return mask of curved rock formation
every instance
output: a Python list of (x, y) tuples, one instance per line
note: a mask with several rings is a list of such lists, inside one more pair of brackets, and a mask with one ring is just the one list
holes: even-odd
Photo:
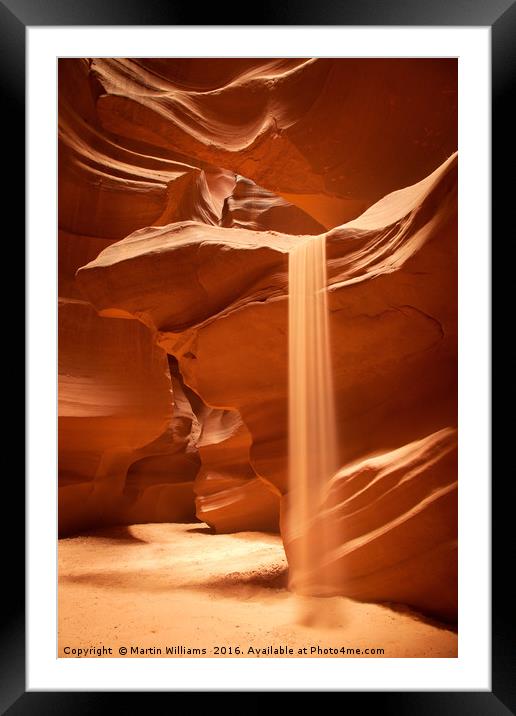
[(310, 59), (237, 61), (230, 69), (228, 60), (210, 60), (212, 79), (200, 80), (208, 64), (200, 59), (183, 63), (180, 77), (174, 75), (174, 64), (164, 73), (162, 64), (143, 60), (99, 59), (92, 61), (92, 74), (102, 89), (97, 101), (97, 113), (102, 126), (111, 133), (166, 149), (172, 147), (183, 155), (234, 171), (306, 210), (327, 228), (356, 216), (387, 193), (422, 179), (457, 148), (456, 94), (456, 62), (452, 59), (347, 59)]
[(220, 222), (222, 226), (232, 228), (244, 228), (258, 230), (273, 230), (296, 235), (317, 234), (324, 232), (324, 227), (309, 215), (283, 198), (275, 195), (260, 187), (245, 177), (237, 176), (234, 188), (230, 196), (226, 199)]
[[(215, 532), (234, 532), (243, 530), (279, 531), (279, 494), (268, 487), (256, 474), (250, 464), (249, 452), (251, 437), (240, 416), (238, 411), (208, 407), (193, 390), (184, 383), (177, 361), (174, 357), (169, 357), (169, 361), (174, 389), (174, 414), (184, 410), (191, 418), (189, 433), (189, 448), (193, 450), (200, 464), (194, 484), (196, 517), (212, 527)], [(178, 403), (178, 396), (182, 396), (181, 403)]]
[(126, 475), (132, 463), (145, 456), (171, 450), (169, 446), (156, 447), (156, 440), (171, 430), (172, 410), (172, 390), (166, 355), (155, 343), (149, 330), (138, 321), (102, 319), (85, 301), (60, 299), (59, 310), (59, 529), (61, 534), (98, 525), (146, 521), (160, 514), (170, 520), (190, 519), (192, 515), (193, 478), (197, 470), (197, 464), (182, 464), (177, 473), (180, 480), (160, 480), (158, 492), (150, 479), (132, 482), (132, 490), (126, 490)]
[[(308, 583), (306, 590), (311, 594), (343, 594), (364, 601), (383, 601), (403, 603), (452, 621), (457, 613), (457, 443), (455, 430), (444, 429), (431, 435), (392, 451), (351, 463), (337, 473), (328, 486), (327, 495), (317, 519), (308, 528), (310, 543), (316, 551), (319, 545), (318, 536), (323, 524), (330, 543), (328, 552), (319, 555), (319, 570), (304, 576)], [(282, 535), (290, 565), (296, 566), (296, 546), (288, 532), (288, 520), (282, 520)], [(282, 512), (288, 512), (288, 495), (283, 499)], [(321, 588), (323, 569), (325, 588)]]
[(202, 465), (195, 481), (196, 502), (198, 518), (212, 526), (219, 532), (233, 532), (246, 530), (277, 531), (279, 523), (279, 505), (278, 494), (267, 488), (257, 476), (250, 464), (249, 452), (251, 437), (237, 411), (219, 410), (212, 410), (204, 417), (202, 434), (198, 443)]

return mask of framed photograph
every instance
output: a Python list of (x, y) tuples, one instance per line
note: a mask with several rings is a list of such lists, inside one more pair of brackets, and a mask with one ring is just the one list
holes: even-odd
[(493, 483), (492, 440), (501, 442), (506, 423), (491, 438), (491, 305), (505, 307), (504, 286), (491, 290), (491, 240), (511, 199), (502, 172), (514, 147), (508, 102), (515, 64), (516, 9), (509, 0), (489, 4), (365, 3), (260, 10), (252, 27), (212, 8), (199, 26), (194, 8), (164, 7), (159, 3), (57, 2), (48, 7), (29, 0), (1, 0), (5, 137), (27, 151), (9, 172), (14, 206), (25, 180), (26, 245), (28, 418), (25, 505), (20, 481), (13, 488), (6, 608), (2, 622), (1, 713), (89, 713), (102, 708), (110, 692), (129, 692), (133, 710), (149, 692), (341, 691), (347, 701), (393, 713), (508, 714), (514, 711), (514, 646), (509, 635), (511, 599), (505, 583), (510, 539), (506, 485)]

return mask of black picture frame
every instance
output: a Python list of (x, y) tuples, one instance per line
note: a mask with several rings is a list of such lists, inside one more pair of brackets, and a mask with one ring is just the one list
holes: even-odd
[[(509, 178), (515, 167), (514, 115), (511, 111), (511, 84), (516, 68), (516, 2), (512, 0), (345, 0), (319, 0), (315, 3), (258, 3), (246, 17), (244, 5), (233, 8), (231, 2), (202, 6), (203, 25), (490, 26), (492, 46), (492, 235), (499, 243), (492, 257), (492, 268), (511, 265), (508, 253), (514, 250), (514, 232), (509, 232), (515, 185)], [(516, 713), (516, 657), (512, 613), (515, 602), (509, 565), (515, 564), (512, 529), (514, 505), (508, 498), (513, 477), (502, 467), (504, 448), (511, 444), (510, 423), (502, 413), (497, 420), (492, 413), (492, 692), (342, 692), (343, 708), (380, 709), (384, 713), (430, 715), (473, 714), (483, 716)], [(21, 246), (22, 219), (25, 213), (23, 192), (25, 169), (24, 155), (25, 137), (25, 39), (27, 26), (128, 25), (198, 25), (200, 10), (190, 3), (165, 0), (0, 0), (0, 82), (3, 98), (1, 115), (4, 143), (16, 148), (4, 174), (10, 211), (16, 231), (10, 241)], [(105, 710), (133, 713), (151, 709), (150, 693), (129, 693), (127, 705), (121, 703), (122, 693), (26, 692), (25, 680), (24, 549), (24, 486), (19, 473), (3, 476), (7, 480), (11, 531), (4, 538), (3, 567), (9, 578), (2, 591), (5, 605), (1, 615), (0, 670), (0, 713), (18, 714), (88, 714)], [(492, 372), (493, 409), (497, 395), (506, 397), (509, 369), (507, 346), (499, 338), (492, 343), (492, 358), (500, 361), (496, 372)], [(492, 282), (492, 316), (501, 316), (510, 302), (510, 278), (500, 273), (501, 279)], [(155, 697), (170, 699), (173, 694), (151, 694)], [(29, 344), (28, 350), (38, 350)]]

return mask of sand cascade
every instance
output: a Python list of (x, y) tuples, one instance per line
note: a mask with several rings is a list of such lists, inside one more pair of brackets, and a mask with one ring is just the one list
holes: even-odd
[(326, 594), (329, 586), (324, 563), (329, 547), (329, 536), (322, 525), (317, 543), (307, 537), (310, 533), (309, 526), (317, 518), (330, 478), (338, 468), (334, 395), (332, 374), (326, 260), (326, 241), (324, 236), (303, 237), (289, 255), (289, 504), (288, 528), (295, 550), (294, 568), (290, 576), (290, 586), (295, 592)]

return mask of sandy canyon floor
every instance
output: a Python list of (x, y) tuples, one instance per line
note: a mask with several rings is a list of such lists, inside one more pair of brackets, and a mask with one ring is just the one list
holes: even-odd
[(103, 646), (112, 650), (110, 656), (120, 658), (119, 648), (127, 648), (127, 657), (162, 657), (192, 656), (187, 650), (206, 649), (204, 656), (234, 657), (237, 646), (241, 657), (272, 656), (260, 649), (290, 647), (295, 657), (457, 657), (457, 634), (446, 626), (430, 620), (402, 607), (360, 603), (342, 598), (301, 600), (286, 589), (287, 566), (280, 536), (252, 532), (216, 535), (203, 523), (190, 524), (148, 524), (106, 529), (59, 541), (59, 657), (72, 656), (71, 649)]

